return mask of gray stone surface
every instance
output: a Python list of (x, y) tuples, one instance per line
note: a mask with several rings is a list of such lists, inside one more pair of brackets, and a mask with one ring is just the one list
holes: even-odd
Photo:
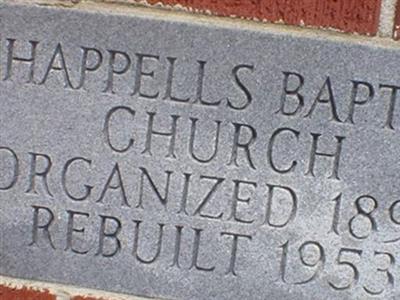
[(0, 274), (4, 275), (65, 283), (153, 297), (179, 299), (395, 299), (400, 297), (400, 184), (400, 107), (398, 103), (400, 49), (351, 42), (316, 39), (267, 30), (231, 29), (222, 26), (182, 22), (143, 15), (122, 15), (1, 4), (0, 9)]

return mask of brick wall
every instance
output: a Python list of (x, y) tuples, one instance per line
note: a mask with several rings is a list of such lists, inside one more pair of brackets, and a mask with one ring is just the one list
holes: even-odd
[(219, 16), (233, 19), (237, 18), (253, 20), (257, 22), (263, 22), (315, 28), (369, 36), (391, 37), (397, 40), (400, 39), (400, 9), (399, 0), (31, 0), (14, 0), (22, 2), (32, 2), (59, 5), (65, 7), (70, 7), (84, 3), (118, 5), (122, 3), (134, 6), (137, 5), (166, 10), (185, 11), (195, 14), (201, 14)]
[(362, 34), (375, 35), (378, 29), (381, 4), (381, 0), (327, 0), (327, 1), (315, 0), (221, 0), (148, 0), (149, 4), (161, 3), (165, 5), (181, 5), (184, 7), (191, 8), (201, 12), (209, 11), (215, 15), (228, 16), (235, 16), (273, 22), (281, 22), (291, 25), (303, 25), (317, 27), (331, 28), (346, 32), (356, 32)]
[(400, 39), (400, 11), (395, 15), (396, 0), (284, 0), (96, 0), (99, 2), (120, 2), (137, 3), (155, 6), (159, 6), (169, 9), (188, 10), (192, 12), (209, 14), (228, 17), (236, 17), (256, 20), (265, 22), (280, 23), (298, 26), (305, 26), (317, 28), (321, 28), (350, 33), (372, 36), (378, 35), (386, 37), (392, 36), (396, 39)]

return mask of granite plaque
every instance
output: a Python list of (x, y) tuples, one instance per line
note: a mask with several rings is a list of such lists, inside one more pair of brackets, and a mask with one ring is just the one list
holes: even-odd
[(2, 3), (0, 11), (0, 275), (64, 283), (144, 296), (173, 299), (398, 299), (400, 295), (400, 131), (400, 48), (396, 45), (382, 45), (357, 39), (322, 37), (310, 34), (280, 32), (272, 28), (240, 28), (227, 25), (183, 20), (142, 11), (114, 13), (99, 11), (14, 5)]

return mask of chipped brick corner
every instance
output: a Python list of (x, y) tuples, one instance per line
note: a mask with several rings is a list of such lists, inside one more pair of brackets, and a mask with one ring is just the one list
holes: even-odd
[(400, 1), (398, 1), (396, 5), (396, 9), (394, 21), (393, 32), (393, 38), (396, 40), (400, 40)]
[(36, 281), (31, 281), (22, 279), (6, 277), (0, 275), (0, 300), (146, 300), (148, 299), (131, 295), (119, 294), (103, 291), (87, 289), (74, 286), (59, 284)]
[(0, 284), (0, 299), (3, 300), (57, 300), (56, 295), (52, 294), (46, 289), (36, 289), (29, 287), (15, 287), (7, 285)]

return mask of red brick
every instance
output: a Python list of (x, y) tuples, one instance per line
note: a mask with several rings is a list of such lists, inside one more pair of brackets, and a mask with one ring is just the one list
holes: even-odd
[(21, 288), (10, 287), (8, 286), (0, 285), (0, 300), (56, 300), (56, 296), (51, 294), (46, 290), (36, 290), (29, 288), (25, 287)]
[(400, 40), (400, 1), (398, 1), (396, 6), (396, 10), (394, 23), (393, 36), (395, 40)]
[(228, 16), (234, 15), (240, 17), (251, 18), (255, 18), (272, 22), (283, 22), (290, 25), (298, 25), (303, 24), (308, 26), (319, 27), (332, 28), (346, 32), (356, 32), (362, 34), (375, 35), (377, 32), (380, 12), (381, 0), (147, 0), (151, 4), (161, 3), (167, 5), (174, 5), (179, 4), (185, 7), (195, 9), (203, 12), (210, 11), (215, 15)]

